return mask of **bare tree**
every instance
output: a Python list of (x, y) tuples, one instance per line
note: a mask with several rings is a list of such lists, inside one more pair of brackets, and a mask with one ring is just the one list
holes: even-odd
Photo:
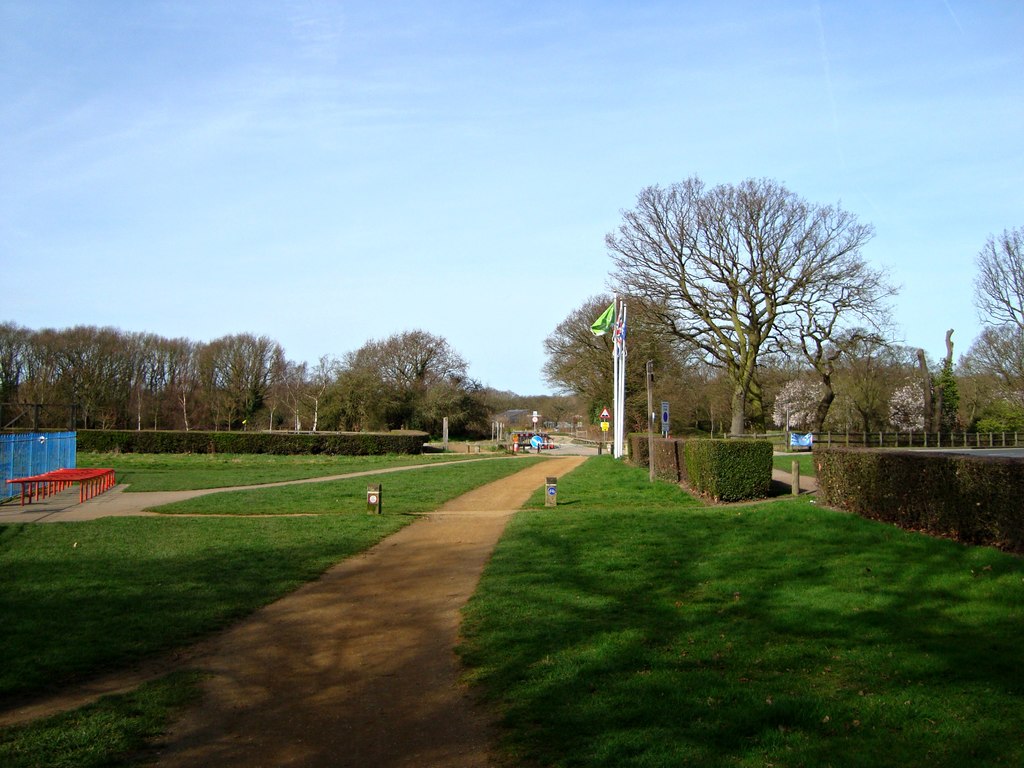
[(1012, 325), (1024, 331), (1024, 227), (1003, 232), (998, 238), (990, 237), (977, 257), (978, 276), (975, 281), (975, 302), (981, 321), (990, 326)]
[(339, 361), (327, 355), (322, 355), (309, 377), (304, 397), (311, 402), (313, 412), (312, 431), (318, 432), (320, 405), (321, 401), (328, 389), (337, 379), (339, 367)]
[(743, 433), (750, 399), (757, 390), (756, 368), (761, 354), (783, 346), (785, 332), (799, 326), (799, 312), (814, 313), (828, 295), (845, 295), (842, 287), (851, 271), (866, 273), (859, 249), (872, 237), (872, 229), (841, 209), (811, 205), (772, 180), (747, 180), (738, 185), (723, 185), (709, 189), (695, 177), (667, 188), (648, 187), (639, 194), (635, 209), (625, 212), (619, 229), (605, 238), (616, 268), (614, 277), (628, 293), (642, 298), (650, 311), (679, 341), (700, 351), (708, 363), (724, 369), (733, 387), (731, 433)]
[(377, 427), (432, 428), (434, 419), (424, 411), (428, 393), (436, 387), (454, 387), (460, 390), (474, 390), (477, 385), (468, 378), (468, 364), (443, 338), (418, 329), (393, 335), (382, 341), (372, 340), (345, 357), (339, 384), (346, 390), (346, 421)]
[(27, 358), (30, 348), (31, 331), (13, 323), (8, 322), (0, 324), (0, 403), (15, 402), (18, 396), (18, 391), (25, 374)]
[(997, 391), (1003, 396), (1024, 402), (1024, 330), (1007, 324), (999, 327), (986, 328), (973, 344), (961, 364), (969, 373), (992, 376), (998, 383)]

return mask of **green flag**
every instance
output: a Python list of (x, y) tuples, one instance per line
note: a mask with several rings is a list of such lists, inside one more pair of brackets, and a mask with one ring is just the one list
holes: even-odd
[(592, 325), (591, 329), (594, 334), (598, 336), (603, 335), (609, 331), (613, 327), (615, 320), (615, 301), (609, 306)]

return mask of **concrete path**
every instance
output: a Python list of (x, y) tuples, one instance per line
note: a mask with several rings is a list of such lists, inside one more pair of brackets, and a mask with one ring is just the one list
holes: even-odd
[[(785, 488), (784, 493), (791, 493), (792, 489), (792, 476), (791, 472), (777, 469), (773, 469), (772, 480)], [(812, 493), (817, 491), (818, 487), (816, 478), (812, 476), (801, 475), (799, 482), (800, 486), (799, 493)]]

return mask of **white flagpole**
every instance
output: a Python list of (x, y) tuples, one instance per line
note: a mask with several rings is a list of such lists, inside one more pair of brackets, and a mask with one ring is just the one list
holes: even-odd
[(626, 428), (626, 334), (629, 333), (626, 323), (627, 319), (626, 300), (622, 302), (623, 316), (623, 324), (620, 348), (618, 348), (618, 401), (621, 405), (618, 421), (618, 456), (625, 456)]
[[(614, 458), (619, 458), (617, 437), (618, 431), (618, 424), (621, 417), (620, 412), (620, 405), (618, 400), (619, 390), (619, 361), (618, 348), (615, 339), (615, 324), (613, 323), (613, 342), (612, 347), (613, 369), (612, 426), (612, 454)], [(617, 323), (619, 308), (619, 302), (618, 297), (615, 297), (615, 318)]]
[(619, 330), (626, 330), (626, 301), (621, 301), (618, 305), (615, 315), (615, 369), (616, 373), (615, 382), (615, 399), (617, 403), (615, 414), (614, 455), (617, 460), (623, 458), (626, 429), (626, 342)]

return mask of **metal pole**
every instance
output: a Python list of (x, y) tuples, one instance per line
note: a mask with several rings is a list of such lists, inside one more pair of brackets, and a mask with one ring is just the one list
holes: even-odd
[(653, 361), (649, 360), (646, 365), (647, 394), (648, 430), (649, 474), (649, 478), (652, 483), (655, 477), (654, 448), (654, 437), (653, 426), (654, 422), (653, 401), (653, 382), (654, 378), (653, 365)]

